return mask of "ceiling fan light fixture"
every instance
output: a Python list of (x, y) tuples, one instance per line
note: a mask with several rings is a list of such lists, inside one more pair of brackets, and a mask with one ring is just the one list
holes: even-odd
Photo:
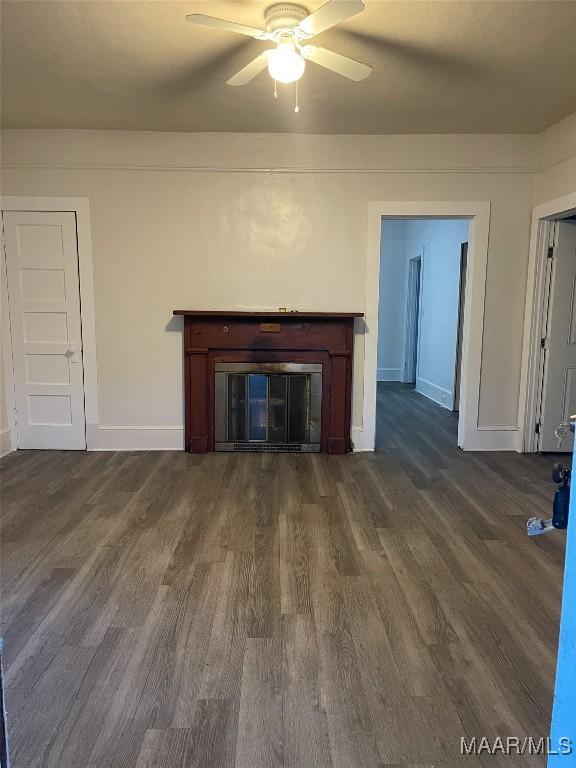
[(305, 61), (297, 52), (293, 43), (289, 42), (280, 42), (276, 48), (269, 51), (268, 56), (268, 70), (271, 77), (275, 80), (282, 83), (288, 83), (295, 82), (303, 76), (305, 69)]

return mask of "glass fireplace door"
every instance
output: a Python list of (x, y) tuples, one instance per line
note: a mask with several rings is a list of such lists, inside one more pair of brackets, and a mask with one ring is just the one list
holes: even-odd
[(318, 451), (320, 446), (320, 422), (321, 408), (322, 366), (315, 364), (251, 364), (216, 364), (215, 379), (215, 450), (257, 450)]

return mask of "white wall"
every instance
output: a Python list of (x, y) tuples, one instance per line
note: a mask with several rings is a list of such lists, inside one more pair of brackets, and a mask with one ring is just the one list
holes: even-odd
[(418, 359), (416, 377), (416, 390), (449, 409), (453, 408), (458, 323), (461, 244), (467, 241), (469, 225), (468, 220), (415, 220), (407, 222), (406, 235), (406, 260), (423, 253), (421, 280), (420, 324), (418, 344)]
[(5, 374), (3, 354), (2, 340), (0, 336), (0, 457), (12, 450), (9, 426), (7, 415), (5, 385)]
[(576, 112), (540, 134), (537, 149), (539, 167), (534, 179), (534, 203), (532, 229), (530, 245), (531, 262), (525, 311), (525, 329), (523, 351), (523, 359), (518, 420), (519, 424), (525, 425), (522, 447), (529, 450), (533, 448), (533, 424), (535, 420), (535, 375), (531, 367), (531, 362), (536, 352), (535, 346), (538, 342), (537, 331), (533, 324), (537, 319), (534, 307), (539, 288), (540, 236), (540, 221), (542, 217), (550, 217), (576, 208)]
[(546, 130), (541, 134), (538, 148), (539, 170), (535, 177), (534, 194), (534, 204), (537, 205), (576, 192), (576, 112), (568, 117)]
[[(164, 445), (182, 446), (182, 356), (181, 321), (172, 319), (172, 308), (244, 308), (285, 306), (298, 309), (361, 310), (365, 307), (368, 203), (375, 200), (435, 201), (491, 201), (491, 214), (480, 401), (479, 425), (488, 430), (494, 425), (517, 426), (519, 374), (536, 136), (328, 136), (197, 134), (25, 130), (3, 132), (2, 192), (9, 195), (88, 196), (92, 214), (99, 408), (99, 423), (90, 426), (100, 447), (106, 447), (109, 434), (99, 426), (156, 427)], [(356, 339), (353, 404), (354, 439), (361, 440), (363, 389), (363, 339), (361, 324)]]
[(377, 377), (379, 381), (402, 381), (404, 372), (404, 344), (406, 316), (406, 221), (382, 219), (381, 244), (378, 342)]

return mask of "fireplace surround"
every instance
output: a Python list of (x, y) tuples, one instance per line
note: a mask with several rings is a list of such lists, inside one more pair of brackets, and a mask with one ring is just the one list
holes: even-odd
[[(184, 316), (184, 351), (185, 448), (194, 454), (217, 450), (320, 451), (335, 454), (344, 454), (352, 449), (350, 431), (354, 322), (362, 313), (295, 312), (256, 311), (252, 312), (175, 310), (173, 314)], [(253, 406), (249, 405), (250, 386), (253, 392)]]

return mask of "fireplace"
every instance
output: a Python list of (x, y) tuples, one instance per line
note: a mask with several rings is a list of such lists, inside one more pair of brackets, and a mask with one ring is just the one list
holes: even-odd
[(263, 363), (215, 363), (214, 385), (215, 401), (215, 451), (229, 451), (316, 452), (320, 450), (322, 385), (322, 364), (286, 363)]
[(352, 450), (351, 425), (352, 362), (355, 318), (363, 317), (361, 313), (174, 310), (174, 315), (184, 315), (184, 376), (185, 448), (194, 454), (217, 450), (236, 451), (269, 451), (346, 453)]

